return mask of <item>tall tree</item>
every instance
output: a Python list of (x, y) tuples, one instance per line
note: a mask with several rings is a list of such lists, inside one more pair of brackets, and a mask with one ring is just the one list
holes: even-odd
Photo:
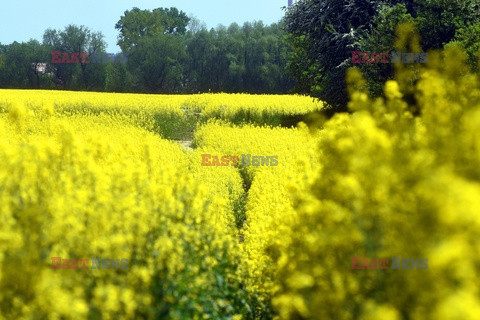
[(36, 40), (31, 40), (26, 43), (21, 43), (15, 42), (0, 49), (0, 86), (5, 87), (32, 88), (40, 88), (42, 82), (44, 81), (45, 77), (40, 69), (42, 64), (48, 57), (48, 49)]
[(132, 48), (129, 58), (128, 63), (134, 77), (134, 84), (138, 90), (156, 93), (173, 93), (180, 92), (182, 88), (183, 67), (185, 56), (185, 48), (182, 39), (171, 34), (163, 34), (152, 37), (146, 37), (140, 40), (133, 50)]
[(133, 76), (133, 86), (142, 91), (168, 93), (183, 90), (183, 65), (186, 55), (183, 35), (186, 33), (189, 19), (185, 13), (175, 8), (158, 8), (151, 11), (134, 8), (130, 11), (127, 10), (114, 27), (119, 30), (118, 44), (124, 52), (129, 55), (128, 68)]
[(135, 7), (131, 11), (127, 10), (114, 27), (120, 32), (118, 39), (118, 44), (124, 52), (128, 52), (139, 43), (140, 40), (144, 38), (163, 34), (182, 35), (186, 32), (189, 21), (190, 20), (186, 14), (176, 8), (158, 8), (151, 11), (149, 10), (141, 10)]
[[(286, 28), (291, 34), (292, 45), (295, 49), (296, 55), (293, 55), (293, 59), (300, 58), (289, 65), (294, 68), (294, 73), (297, 77), (297, 81), (308, 81), (309, 93), (317, 93), (321, 99), (341, 110), (345, 109), (348, 98), (346, 92), (345, 74), (347, 66), (343, 63), (351, 56), (350, 51), (352, 51), (354, 42), (358, 40), (358, 35), (368, 30), (371, 26), (371, 20), (375, 16), (377, 7), (380, 1), (368, 0), (351, 1), (347, 0), (300, 0), (287, 11), (285, 20)], [(304, 70), (295, 69), (299, 67)]]
[(128, 70), (125, 63), (114, 63), (106, 65), (106, 74), (105, 89), (106, 91), (121, 92), (128, 92), (132, 90), (132, 85), (133, 81), (132, 76)]
[[(105, 41), (103, 40), (104, 36), (99, 32), (91, 32), (90, 29), (84, 26), (68, 25), (63, 31), (48, 29), (44, 32), (43, 43), (53, 51), (58, 51), (70, 55), (73, 53), (88, 53), (92, 55), (104, 52), (106, 47)], [(105, 67), (101, 64), (75, 63), (57, 63), (49, 65), (55, 76), (54, 80), (56, 84), (66, 88), (103, 89), (105, 78)]]
[[(304, 92), (315, 94), (338, 110), (345, 110), (348, 97), (346, 92), (345, 75), (346, 69), (351, 66), (351, 51), (378, 52), (389, 52), (395, 50), (395, 30), (398, 23), (411, 21), (421, 33), (423, 51), (441, 48), (452, 40), (458, 30), (480, 21), (480, 0), (454, 1), (428, 0), (300, 0), (288, 10), (285, 17), (286, 29), (290, 34), (289, 40), (292, 48), (292, 53), (289, 65), (298, 83), (298, 89)], [(360, 66), (367, 69), (367, 77), (370, 81), (370, 91), (373, 96), (381, 94), (380, 84), (386, 79), (393, 77), (393, 67), (384, 64), (375, 66), (368, 65)]]

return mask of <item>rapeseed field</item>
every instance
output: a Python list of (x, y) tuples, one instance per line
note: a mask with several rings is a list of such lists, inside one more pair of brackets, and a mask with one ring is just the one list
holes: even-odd
[[(465, 68), (465, 54), (452, 47), (420, 69), (414, 87), (415, 102), (406, 102), (410, 73), (406, 69), (384, 85), (384, 97), (373, 101), (368, 97), (361, 74), (351, 69), (347, 79), (350, 85), (350, 112), (294, 127), (282, 125), (285, 117), (306, 115), (322, 109), (324, 104), (309, 97), (213, 94), (195, 95), (150, 95), (14, 90), (0, 90), (0, 319), (436, 319), (479, 319), (480, 305), (480, 78)], [(278, 157), (278, 165), (236, 165), (204, 166), (201, 159), (202, 155)], [(182, 148), (178, 140), (192, 139), (192, 149)]]

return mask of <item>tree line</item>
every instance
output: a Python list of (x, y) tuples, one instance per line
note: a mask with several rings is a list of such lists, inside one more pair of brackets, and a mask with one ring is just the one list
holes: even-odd
[(160, 8), (152, 10), (142, 10), (134, 8), (124, 12), (115, 26), (119, 33), (117, 44), (128, 58), (127, 63), (52, 63), (52, 51), (72, 54), (85, 52), (92, 56), (106, 53), (106, 44), (102, 32), (95, 32), (84, 26), (68, 25), (62, 30), (48, 29), (44, 32), (42, 42), (35, 40), (21, 43), (15, 42), (9, 45), (0, 45), (0, 88), (29, 88), (127, 92), (164, 93), (231, 92), (266, 93), (286, 93), (294, 87), (294, 79), (285, 71), (288, 59), (288, 44), (284, 41), (285, 33), (282, 22), (266, 25), (261, 22), (246, 23), (241, 26), (235, 23), (227, 27), (221, 26), (208, 30), (203, 22), (189, 16), (175, 8)]
[[(103, 35), (84, 26), (69, 25), (62, 30), (45, 30), (42, 43), (34, 39), (24, 43), (15, 42), (9, 45), (0, 45), (0, 88), (35, 88), (127, 92), (170, 93), (226, 92), (268, 93), (300, 93), (318, 97), (332, 107), (333, 112), (347, 110), (348, 96), (345, 78), (347, 68), (354, 66), (359, 67), (368, 81), (368, 88), (372, 97), (382, 96), (384, 82), (394, 77), (395, 65), (391, 63), (365, 64), (352, 64), (352, 51), (372, 53), (395, 51), (398, 38), (397, 28), (400, 23), (410, 22), (421, 36), (421, 48), (404, 48), (418, 53), (450, 46), (461, 46), (468, 52), (471, 69), (478, 70), (477, 57), (480, 41), (480, 0), (450, 1), (412, 0), (299, 0), (287, 10), (285, 17), (280, 22), (269, 25), (260, 22), (246, 23), (241, 26), (235, 23), (208, 30), (202, 22), (175, 8), (160, 8), (152, 10), (126, 10), (114, 27), (119, 31), (118, 45), (128, 58), (128, 63), (88, 64), (58, 64), (44, 63), (51, 60), (51, 51), (100, 53), (105, 52), (106, 46)], [(415, 99), (414, 91), (406, 94), (406, 100)], [(412, 85), (419, 79), (411, 78)], [(416, 36), (412, 31), (408, 36)]]

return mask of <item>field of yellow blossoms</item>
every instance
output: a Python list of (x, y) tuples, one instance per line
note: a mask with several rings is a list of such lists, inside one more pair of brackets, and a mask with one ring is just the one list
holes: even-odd
[[(305, 96), (268, 96), (217, 94), (189, 95), (153, 95), (11, 90), (0, 90), (0, 319), (420, 319), (480, 319), (480, 78), (463, 67), (463, 53), (453, 48), (432, 58), (419, 72), (413, 91), (406, 70), (385, 84), (385, 97), (372, 102), (363, 90), (364, 80), (355, 69), (349, 72), (351, 114), (338, 114), (328, 120), (311, 112), (321, 110), (324, 104)], [(202, 165), (205, 154), (214, 157), (275, 156), (279, 165)], [(289, 119), (309, 114), (309, 120), (294, 127), (286, 125)], [(416, 101), (407, 103), (404, 95), (413, 92)], [(183, 147), (178, 141), (190, 139), (192, 148)], [(422, 268), (414, 265), (417, 260), (425, 262)]]

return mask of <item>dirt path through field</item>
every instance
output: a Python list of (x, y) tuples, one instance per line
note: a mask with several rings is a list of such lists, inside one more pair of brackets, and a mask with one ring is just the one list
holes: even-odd
[(183, 147), (185, 151), (191, 151), (193, 150), (192, 145), (193, 141), (191, 140), (178, 140), (175, 142), (178, 142)]

